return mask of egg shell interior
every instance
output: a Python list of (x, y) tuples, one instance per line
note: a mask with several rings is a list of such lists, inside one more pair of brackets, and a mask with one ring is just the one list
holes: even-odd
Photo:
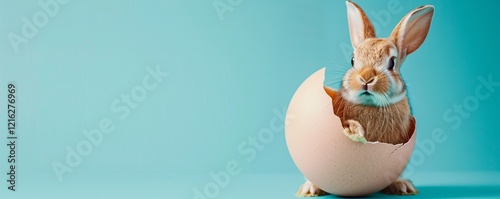
[(305, 80), (295, 93), (289, 105), (286, 117), (285, 132), (287, 145), (292, 158), (298, 168), (306, 178), (323, 190), (329, 193), (342, 196), (364, 196), (381, 190), (389, 185), (398, 178), (408, 163), (414, 148), (416, 137), (415, 122), (413, 118), (411, 131), (412, 135), (408, 142), (396, 145), (387, 143), (371, 142), (364, 144), (352, 141), (343, 133), (343, 129), (340, 119), (333, 112), (332, 98), (328, 95), (323, 84), (325, 72), (325, 68), (322, 68)]

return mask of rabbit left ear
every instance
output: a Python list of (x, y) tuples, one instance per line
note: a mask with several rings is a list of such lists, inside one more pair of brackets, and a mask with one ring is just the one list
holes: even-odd
[(394, 43), (397, 46), (400, 56), (405, 56), (413, 52), (419, 48), (424, 41), (428, 33), (433, 15), (434, 11), (434, 7), (430, 5), (422, 6), (415, 9), (406, 15), (399, 23), (396, 27), (391, 34), (390, 38)]
[(375, 38), (376, 36), (374, 28), (372, 24), (362, 9), (355, 3), (350, 1), (346, 1), (349, 28), (351, 41), (353, 48), (356, 49), (365, 39), (370, 38)]

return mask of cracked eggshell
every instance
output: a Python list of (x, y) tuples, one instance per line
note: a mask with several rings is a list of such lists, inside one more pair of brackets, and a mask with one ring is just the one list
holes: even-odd
[(298, 168), (306, 178), (323, 190), (329, 193), (342, 196), (364, 196), (381, 190), (389, 185), (398, 178), (408, 163), (414, 148), (416, 138), (414, 118), (412, 124), (412, 136), (407, 143), (394, 145), (386, 143), (370, 142), (363, 144), (352, 141), (344, 134), (340, 118), (333, 114), (332, 98), (325, 92), (324, 81), (325, 67), (313, 74), (305, 80), (295, 93), (289, 105), (286, 117), (285, 133), (287, 145), (292, 158)]

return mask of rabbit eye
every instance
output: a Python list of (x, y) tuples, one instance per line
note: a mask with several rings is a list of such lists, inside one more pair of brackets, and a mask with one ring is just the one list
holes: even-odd
[(391, 70), (393, 70), (395, 65), (395, 57), (391, 57), (389, 61), (388, 69)]
[(352, 57), (351, 60), (351, 65), (354, 66), (354, 57)]

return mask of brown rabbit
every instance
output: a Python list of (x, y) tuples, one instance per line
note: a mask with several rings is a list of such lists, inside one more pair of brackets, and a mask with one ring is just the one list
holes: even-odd
[[(394, 29), (389, 38), (376, 38), (375, 31), (372, 24), (362, 9), (354, 2), (346, 1), (351, 42), (354, 49), (352, 60), (352, 67), (347, 71), (342, 80), (342, 85), (339, 92), (326, 88), (327, 93), (331, 96), (335, 114), (339, 116), (344, 126), (344, 133), (355, 141), (365, 143), (369, 141), (373, 142), (377, 141), (394, 144), (405, 143), (409, 138), (410, 119), (412, 119), (405, 84), (400, 74), (400, 67), (406, 56), (415, 51), (424, 41), (429, 30), (435, 7), (429, 5), (416, 8), (405, 16)], [(402, 195), (417, 194), (418, 192), (410, 181), (405, 179), (398, 179), (382, 191), (386, 193)], [(299, 189), (297, 196), (316, 196), (326, 193), (308, 180)]]

